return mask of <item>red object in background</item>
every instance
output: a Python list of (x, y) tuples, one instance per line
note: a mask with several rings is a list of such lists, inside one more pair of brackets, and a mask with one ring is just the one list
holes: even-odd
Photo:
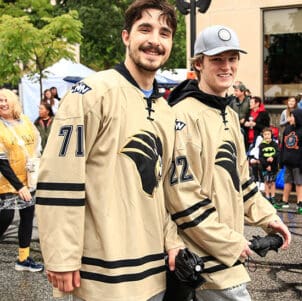
[(196, 79), (196, 75), (194, 71), (188, 71), (187, 74), (187, 79)]
[(165, 91), (164, 95), (162, 96), (166, 99), (168, 99), (168, 98), (171, 92), (171, 89), (167, 88)]

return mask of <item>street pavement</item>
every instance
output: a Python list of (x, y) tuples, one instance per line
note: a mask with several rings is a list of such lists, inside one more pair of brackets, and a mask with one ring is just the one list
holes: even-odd
[[(253, 301), (258, 301), (271, 300), (269, 301), (288, 300), (293, 301), (302, 299), (302, 215), (298, 215), (295, 211), (295, 204), (291, 203), (289, 208), (278, 212), (282, 219), (289, 227), (292, 234), (293, 241), (289, 250), (276, 252), (270, 251), (265, 258), (253, 255), (247, 267), (252, 281), (247, 285)], [(19, 219), (17, 210), (14, 221), (0, 241), (0, 301), (53, 301), (64, 300), (62, 299), (53, 299), (51, 288), (47, 281), (45, 273), (18, 272), (14, 270), (14, 265), (17, 255), (18, 244), (17, 235)], [(31, 246), (31, 256), (36, 260), (42, 262), (41, 251), (40, 253), (36, 222), (34, 225), (33, 238)], [(264, 231), (258, 228), (245, 226), (245, 234), (248, 240), (252, 239), (253, 235), (265, 235)]]

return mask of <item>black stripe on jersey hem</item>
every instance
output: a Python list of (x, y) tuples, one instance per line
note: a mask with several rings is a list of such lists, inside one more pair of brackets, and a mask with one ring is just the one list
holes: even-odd
[(134, 274), (127, 274), (112, 276), (84, 271), (80, 271), (81, 278), (91, 280), (107, 283), (114, 283), (129, 282), (138, 281), (153, 275), (161, 273), (166, 271), (166, 267), (164, 265), (159, 267), (149, 269), (143, 272)]
[(62, 191), (84, 191), (85, 189), (85, 184), (83, 183), (60, 183), (42, 182), (38, 182), (37, 186), (37, 190), (48, 190), (53, 191), (51, 190)]
[(160, 253), (158, 254), (154, 254), (135, 259), (130, 259), (111, 261), (107, 261), (100, 259), (93, 258), (87, 257), (82, 257), (82, 264), (97, 266), (105, 268), (113, 269), (116, 268), (133, 266), (133, 267), (142, 265), (146, 263), (164, 259), (165, 255), (164, 253)]
[(245, 190), (248, 186), (254, 182), (252, 179), (249, 179), (249, 180), (245, 182), (242, 186), (242, 190)]
[(36, 204), (42, 205), (59, 206), (84, 206), (85, 204), (85, 200), (84, 198), (78, 199), (60, 198), (51, 198), (37, 197), (36, 200)]
[(232, 267), (236, 266), (240, 264), (242, 264), (242, 262), (238, 261), (234, 264), (234, 265), (230, 267), (223, 264), (217, 265), (209, 268), (205, 268), (202, 272), (203, 273), (212, 273), (220, 271), (231, 268)]
[(185, 223), (178, 225), (179, 228), (183, 230), (187, 228), (193, 227), (197, 225), (204, 220), (211, 214), (217, 210), (213, 207), (214, 208), (210, 208), (207, 210), (205, 212), (195, 219), (193, 221)]
[(244, 195), (243, 199), (244, 201), (245, 202), (255, 195), (258, 191), (258, 189), (256, 186), (255, 188), (248, 193), (249, 194)]
[(185, 210), (176, 213), (171, 216), (172, 220), (175, 220), (182, 217), (188, 216), (198, 209), (207, 205), (211, 203), (211, 201), (210, 199), (206, 199), (204, 200), (199, 202)]

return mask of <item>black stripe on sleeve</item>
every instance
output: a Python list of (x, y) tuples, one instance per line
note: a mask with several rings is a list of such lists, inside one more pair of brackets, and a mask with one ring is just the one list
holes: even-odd
[(243, 199), (245, 203), (247, 201), (252, 197), (258, 192), (258, 188), (256, 186), (255, 188), (245, 195), (244, 195)]
[(86, 279), (102, 282), (109, 283), (114, 283), (129, 282), (138, 281), (153, 275), (161, 273), (165, 271), (167, 267), (163, 266), (152, 268), (144, 271), (144, 272), (132, 274), (127, 274), (112, 276), (84, 271), (80, 271), (81, 278)]
[(253, 181), (254, 180), (250, 179), (249, 180), (245, 182), (242, 186), (242, 190), (246, 189), (249, 185), (253, 183)]
[(163, 260), (166, 254), (162, 253), (158, 253), (160, 254), (154, 254), (134, 259), (128, 259), (112, 261), (106, 261), (101, 259), (86, 257), (82, 257), (82, 264), (92, 265), (111, 269), (123, 267), (136, 266), (142, 265), (146, 263), (159, 260)]
[(85, 189), (85, 184), (83, 183), (59, 183), (43, 182), (39, 182), (37, 185), (37, 189), (40, 190), (49, 190), (54, 191), (52, 190), (63, 191), (84, 191)]
[(192, 221), (190, 222), (188, 222), (178, 225), (179, 228), (183, 230), (187, 228), (193, 227), (197, 225), (203, 221), (211, 214), (217, 210), (213, 207), (214, 208), (210, 208), (207, 210), (202, 214), (198, 217)]
[(85, 199), (83, 198), (78, 199), (60, 198), (52, 198), (48, 197), (48, 198), (41, 197), (37, 197), (36, 200), (36, 204), (42, 205), (59, 206), (84, 206), (85, 204)]
[(182, 217), (188, 216), (198, 209), (207, 205), (211, 203), (211, 201), (210, 199), (206, 199), (197, 203), (185, 210), (176, 213), (171, 216), (172, 220), (175, 220)]

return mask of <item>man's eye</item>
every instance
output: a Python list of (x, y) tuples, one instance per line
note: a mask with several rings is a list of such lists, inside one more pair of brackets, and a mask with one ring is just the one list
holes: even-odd
[(150, 31), (150, 29), (148, 28), (141, 28), (140, 31), (144, 33), (146, 33)]

